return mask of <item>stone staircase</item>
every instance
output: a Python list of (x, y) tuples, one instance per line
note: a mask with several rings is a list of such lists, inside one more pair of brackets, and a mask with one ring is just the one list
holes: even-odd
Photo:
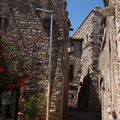
[(70, 111), (68, 116), (68, 120), (102, 120), (101, 117), (100, 113), (96, 112), (86, 112), (74, 111)]

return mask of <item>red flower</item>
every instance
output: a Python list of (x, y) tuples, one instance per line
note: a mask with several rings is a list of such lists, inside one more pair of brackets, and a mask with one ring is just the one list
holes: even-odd
[(27, 72), (28, 75), (31, 75), (32, 74), (32, 70), (30, 68)]
[(4, 68), (2, 67), (0, 67), (0, 73), (4, 72)]
[(17, 83), (18, 85), (18, 87), (24, 86), (26, 80), (28, 80), (32, 78), (32, 75), (27, 75), (27, 76), (17, 81), (19, 82)]
[(10, 84), (7, 86), (7, 91), (12, 92), (13, 90), (13, 88), (14, 86)]

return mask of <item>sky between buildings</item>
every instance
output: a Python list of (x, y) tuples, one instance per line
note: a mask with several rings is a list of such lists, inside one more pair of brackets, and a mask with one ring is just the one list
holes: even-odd
[(96, 7), (103, 7), (103, 0), (67, 0), (68, 7), (67, 8), (67, 9), (69, 13), (69, 16), (72, 26), (70, 27), (74, 29), (72, 30), (74, 31), (70, 32), (70, 36), (74, 35), (73, 34), (84, 20), (91, 11), (92, 10)]

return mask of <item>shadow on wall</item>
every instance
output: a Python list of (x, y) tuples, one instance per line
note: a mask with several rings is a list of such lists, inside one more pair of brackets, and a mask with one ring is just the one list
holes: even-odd
[(98, 95), (96, 92), (95, 86), (93, 85), (92, 80), (90, 77), (89, 73), (84, 77), (83, 81), (83, 85), (81, 87), (78, 97), (78, 101), (77, 106), (79, 111), (86, 112), (100, 112), (100, 103)]
[[(43, 18), (42, 23), (44, 29), (46, 34), (47, 33), (48, 36), (50, 36), (50, 26), (51, 26), (51, 18), (50, 15), (46, 17)], [(55, 28), (57, 29), (58, 26), (56, 25), (56, 21), (53, 19), (53, 32), (54, 32)], [(57, 26), (57, 27), (56, 26)]]
[(105, 38), (104, 36), (102, 47), (101, 51), (102, 53), (104, 49), (106, 44), (106, 35), (105, 33)]

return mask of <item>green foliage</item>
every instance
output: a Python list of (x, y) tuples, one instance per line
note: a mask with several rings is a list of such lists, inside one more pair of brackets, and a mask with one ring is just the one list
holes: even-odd
[(27, 118), (34, 118), (38, 116), (41, 117), (45, 116), (46, 110), (46, 97), (42, 95), (35, 95), (31, 96), (28, 100), (28, 101), (26, 105), (26, 113), (25, 114)]
[(17, 85), (19, 81), (20, 84), (20, 81), (24, 82), (26, 80), (31, 78), (31, 73), (29, 72), (30, 70), (28, 62), (28, 60), (25, 60), (26, 54), (21, 53), (19, 49), (14, 45), (8, 43), (5, 39), (1, 38), (0, 41), (0, 84), (4, 85), (2, 86), (11, 85)]

